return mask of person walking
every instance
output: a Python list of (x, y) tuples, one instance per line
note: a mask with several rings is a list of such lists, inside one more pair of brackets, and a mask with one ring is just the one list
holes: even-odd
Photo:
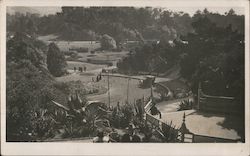
[(99, 76), (97, 74), (96, 78), (96, 82), (99, 82)]

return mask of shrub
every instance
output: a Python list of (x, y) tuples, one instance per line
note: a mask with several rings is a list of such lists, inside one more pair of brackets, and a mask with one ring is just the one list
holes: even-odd
[(182, 101), (178, 109), (178, 111), (187, 110), (189, 110), (193, 108), (193, 101), (187, 100), (183, 100), (185, 101)]
[(121, 106), (117, 105), (118, 106), (114, 107), (111, 117), (110, 122), (111, 120), (111, 125), (118, 128), (124, 128), (128, 127), (130, 122), (132, 121), (133, 113), (132, 107), (129, 105), (125, 105)]
[(163, 141), (166, 142), (178, 142), (178, 130), (174, 128), (176, 127), (172, 125), (172, 121), (171, 120), (170, 124), (163, 124), (162, 127), (162, 131), (161, 131), (164, 136)]

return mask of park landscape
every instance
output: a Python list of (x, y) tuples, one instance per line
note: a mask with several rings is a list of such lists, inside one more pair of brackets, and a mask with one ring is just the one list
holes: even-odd
[(232, 9), (223, 14), (211, 12), (207, 9), (199, 10), (191, 17), (188, 13), (171, 11), (166, 8), (102, 7), (62, 7), (57, 13), (49, 15), (39, 15), (33, 12), (24, 12), (18, 7), (13, 7), (14, 13), (7, 14), (7, 40), (6, 65), (7, 69), (6, 84), (7, 91), (6, 112), (7, 123), (6, 132), (6, 140), (12, 142), (134, 142), (159, 142), (163, 143), (200, 142), (245, 142), (244, 113), (244, 46), (244, 15), (239, 15)]

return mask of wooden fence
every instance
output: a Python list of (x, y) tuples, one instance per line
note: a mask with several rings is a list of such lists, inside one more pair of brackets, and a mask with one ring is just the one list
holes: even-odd
[[(175, 140), (175, 142), (181, 142), (183, 133), (180, 130), (180, 128), (175, 128), (175, 126), (172, 126), (172, 122), (170, 123), (163, 122), (163, 121), (155, 117), (149, 113), (150, 110), (153, 105), (152, 100), (148, 100), (150, 101), (145, 105), (144, 109), (145, 111), (145, 118), (146, 122), (149, 122), (157, 131), (161, 136), (167, 140), (171, 140), (171, 141)], [(164, 132), (168, 132), (170, 134), (163, 134)], [(174, 136), (177, 136), (177, 138), (172, 137)]]

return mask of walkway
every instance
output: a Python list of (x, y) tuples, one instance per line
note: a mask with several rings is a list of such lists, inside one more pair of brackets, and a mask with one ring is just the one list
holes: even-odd
[[(195, 134), (209, 136), (222, 138), (233, 139), (240, 139), (240, 137), (236, 130), (232, 128), (225, 128), (223, 125), (225, 124), (227, 115), (223, 115), (213, 114), (211, 113), (199, 112), (195, 110), (187, 110), (185, 111), (181, 111), (169, 113), (166, 113), (162, 115), (162, 120), (168, 123), (172, 122), (177, 127), (181, 127), (184, 112), (185, 112), (186, 116), (185, 120), (186, 126), (190, 131), (191, 132)], [(235, 116), (231, 118), (230, 123), (232, 127), (238, 127), (241, 119), (239, 117)]]
[(163, 101), (161, 102), (156, 104), (156, 106), (162, 114), (168, 113), (171, 112), (177, 112), (178, 108), (179, 110), (179, 105), (180, 105), (182, 101), (187, 100), (193, 101), (193, 97), (185, 97), (187, 98), (175, 99), (176, 100)]

